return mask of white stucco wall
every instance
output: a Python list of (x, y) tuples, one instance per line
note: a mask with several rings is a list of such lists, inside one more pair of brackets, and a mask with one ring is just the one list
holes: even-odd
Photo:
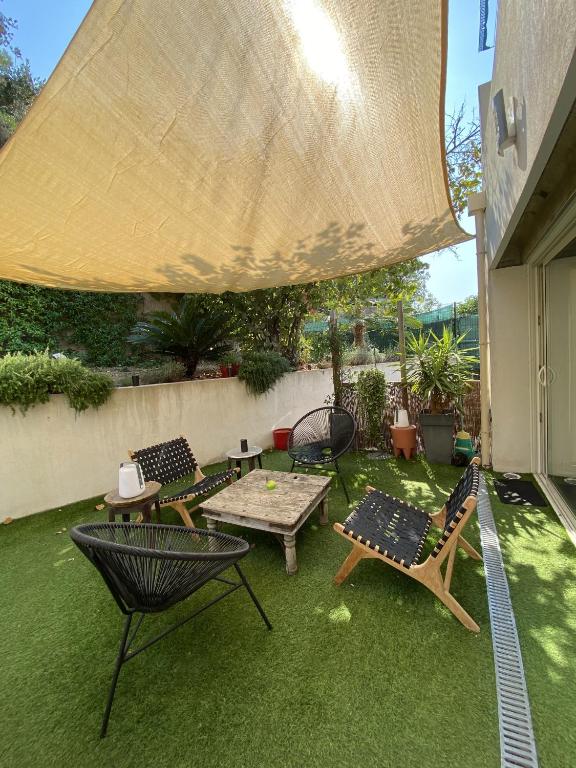
[(535, 382), (536, 370), (530, 362), (530, 335), (528, 266), (522, 266), (490, 271), (489, 279), (491, 356), (492, 430), (492, 461), (495, 471), (531, 472), (532, 448), (531, 389)]
[[(25, 415), (0, 407), (0, 484), (1, 494), (0, 521), (6, 517), (17, 518), (104, 493), (117, 485), (119, 463), (128, 459), (127, 451), (163, 441), (182, 434), (186, 435), (201, 465), (223, 460), (225, 451), (238, 446), (242, 437), (265, 448), (272, 447), (272, 429), (291, 425), (308, 411), (321, 406), (332, 391), (332, 370), (328, 369), (288, 373), (267, 395), (256, 398), (249, 396), (244, 385), (236, 378), (206, 380), (115, 389), (107, 404), (76, 415), (62, 395), (52, 396), (48, 403), (34, 407)], [(399, 380), (398, 372), (393, 364), (378, 365), (390, 382)]]
[[(559, 134), (574, 99), (576, 81), (576, 16), (574, 3), (554, 0), (508, 0), (499, 4), (497, 34), (493, 74), (490, 91), (490, 104), (483, 139), (483, 158), (487, 199), (486, 222), (488, 255), (492, 262), (510, 224), (514, 225), (514, 212), (523, 208), (522, 192), (527, 192), (539, 176)], [(515, 97), (518, 134), (515, 147), (505, 150), (504, 157), (497, 154), (495, 127), (491, 112), (492, 97), (502, 87), (506, 98)]]

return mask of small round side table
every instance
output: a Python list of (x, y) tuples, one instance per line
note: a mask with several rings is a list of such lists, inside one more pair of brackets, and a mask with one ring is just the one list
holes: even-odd
[(122, 514), (122, 522), (130, 522), (130, 513), (135, 512), (142, 516), (145, 523), (151, 523), (151, 511), (153, 506), (156, 511), (157, 522), (161, 523), (160, 513), (159, 492), (161, 488), (161, 484), (155, 481), (145, 482), (145, 488), (143, 492), (137, 496), (130, 498), (124, 498), (119, 496), (117, 488), (110, 492), (104, 497), (104, 501), (108, 508), (108, 518), (109, 522), (115, 522), (115, 515)]
[(263, 450), (260, 446), (252, 445), (244, 452), (238, 449), (231, 450), (227, 452), (228, 468), (232, 469), (232, 461), (235, 460), (236, 466), (240, 471), (237, 476), (241, 477), (242, 460), (248, 460), (248, 471), (251, 471), (255, 469), (255, 461), (257, 458), (258, 462), (259, 468), (262, 469), (261, 455)]

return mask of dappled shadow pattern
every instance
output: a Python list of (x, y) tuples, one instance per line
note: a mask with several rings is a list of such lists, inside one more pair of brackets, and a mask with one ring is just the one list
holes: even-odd
[[(340, 222), (335, 219), (308, 236), (294, 241), (292, 247), (263, 253), (262, 247), (253, 243), (232, 243), (217, 262), (195, 253), (175, 253), (168, 262), (150, 264), (126, 258), (121, 279), (117, 278), (119, 257), (111, 248), (109, 257), (101, 246), (96, 254), (90, 253), (88, 243), (85, 261), (81, 266), (70, 264), (67, 272), (51, 268), (46, 261), (40, 266), (36, 255), (30, 263), (20, 262), (17, 269), (23, 270), (27, 281), (53, 287), (80, 288), (96, 291), (141, 292), (207, 292), (244, 291), (260, 288), (318, 281), (347, 274), (354, 274), (375, 269), (437, 250), (445, 245), (454, 224), (449, 216), (435, 219), (425, 226), (408, 223), (401, 227), (399, 238), (401, 245), (390, 246), (379, 239), (377, 229), (366, 222)], [(283, 241), (290, 242), (291, 236), (284, 234)]]

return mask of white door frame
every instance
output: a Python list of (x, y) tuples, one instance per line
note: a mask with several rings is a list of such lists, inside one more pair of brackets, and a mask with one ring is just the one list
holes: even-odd
[(531, 367), (535, 374), (535, 379), (531, 383), (531, 430), (533, 435), (531, 464), (535, 476), (567, 530), (572, 540), (576, 545), (576, 518), (564, 499), (548, 479), (547, 470), (547, 403), (546, 392), (538, 380), (538, 374), (547, 363), (546, 284), (545, 266), (551, 261), (571, 242), (576, 238), (576, 192), (564, 206), (543, 236), (527, 255), (525, 262), (528, 266), (529, 303), (530, 321), (529, 326), (531, 359), (537, 364)]

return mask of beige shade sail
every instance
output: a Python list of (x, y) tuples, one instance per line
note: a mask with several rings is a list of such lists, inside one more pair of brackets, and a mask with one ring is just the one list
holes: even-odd
[(439, 0), (97, 0), (22, 125), (0, 154), (0, 278), (69, 288), (114, 291), (237, 291), (318, 280), (388, 265), (469, 239), (454, 219), (447, 190), (443, 138), (447, 7)]

